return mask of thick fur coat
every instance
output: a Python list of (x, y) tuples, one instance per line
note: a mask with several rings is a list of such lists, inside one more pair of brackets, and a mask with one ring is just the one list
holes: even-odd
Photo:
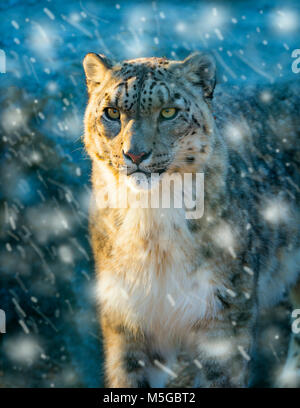
[[(294, 286), (294, 303), (300, 302), (297, 286), (300, 270), (299, 225), (299, 138), (300, 120), (296, 110), (299, 105), (299, 85), (241, 89), (215, 89), (215, 62), (210, 56), (196, 52), (181, 62), (161, 58), (144, 58), (115, 64), (103, 56), (88, 54), (84, 61), (89, 98), (85, 116), (84, 144), (92, 160), (93, 199), (91, 204), (90, 225), (97, 275), (100, 319), (104, 338), (106, 382), (109, 387), (126, 387), (165, 386), (170, 375), (176, 378), (176, 373), (170, 370), (180, 350), (184, 349), (196, 368), (194, 382), (196, 386), (221, 387), (244, 387), (249, 385), (251, 361), (255, 344), (255, 330), (259, 308), (267, 308), (280, 301), (285, 291)], [(130, 199), (125, 209), (111, 204), (117, 195), (125, 191), (129, 197), (138, 195), (148, 198), (152, 189), (140, 187), (138, 177), (141, 173), (148, 178), (154, 173), (160, 175), (159, 183), (172, 174), (204, 173), (204, 212), (200, 218), (186, 218), (186, 207), (177, 208), (171, 203), (170, 208), (136, 208)], [(300, 362), (299, 341), (295, 335), (291, 341), (292, 355), (286, 365), (294, 374), (289, 385), (296, 386), (300, 380)]]

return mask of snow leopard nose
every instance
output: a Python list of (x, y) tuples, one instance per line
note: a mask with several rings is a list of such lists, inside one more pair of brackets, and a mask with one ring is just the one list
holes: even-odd
[(138, 153), (130, 150), (125, 153), (123, 150), (123, 154), (125, 158), (129, 158), (133, 163), (137, 165), (141, 163), (142, 161), (147, 159), (151, 154), (151, 151), (147, 152), (149, 153), (144, 152)]

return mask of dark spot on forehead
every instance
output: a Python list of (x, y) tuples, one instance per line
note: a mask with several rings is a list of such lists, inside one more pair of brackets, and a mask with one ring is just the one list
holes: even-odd
[(192, 156), (187, 156), (186, 158), (186, 162), (189, 164), (193, 163), (195, 160), (196, 159)]
[[(165, 68), (169, 62), (164, 58), (153, 58), (145, 59), (142, 58), (134, 60), (128, 60), (122, 64), (120, 68), (116, 72), (116, 76), (120, 82), (115, 85), (116, 91), (115, 95), (112, 98), (112, 102), (117, 104), (115, 105), (127, 111), (135, 111), (139, 114), (139, 110), (152, 110), (154, 106), (156, 107), (162, 105), (171, 95), (168, 85), (168, 81), (164, 82)], [(182, 97), (177, 91), (175, 96), (178, 98)]]

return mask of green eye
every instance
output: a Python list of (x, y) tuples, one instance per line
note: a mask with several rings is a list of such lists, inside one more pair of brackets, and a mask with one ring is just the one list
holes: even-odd
[(114, 108), (107, 108), (106, 107), (105, 112), (108, 118), (114, 120), (118, 120), (120, 117), (120, 113), (118, 109)]
[(164, 108), (166, 109), (162, 109), (160, 113), (161, 117), (165, 119), (171, 119), (175, 117), (177, 113), (178, 110), (175, 108)]

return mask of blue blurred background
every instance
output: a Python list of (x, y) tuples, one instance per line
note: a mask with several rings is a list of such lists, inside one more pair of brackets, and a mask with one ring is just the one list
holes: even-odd
[[(0, 219), (1, 224), (0, 243), (0, 308), (7, 313), (7, 334), (0, 334), (0, 387), (96, 387), (102, 385), (102, 367), (101, 340), (96, 313), (93, 267), (87, 228), (87, 214), (90, 191), (90, 165), (81, 141), (83, 129), (82, 121), (87, 98), (81, 60), (87, 52), (99, 52), (117, 60), (146, 56), (164, 56), (180, 60), (195, 50), (209, 50), (214, 54), (218, 65), (218, 81), (239, 88), (257, 83), (261, 85), (292, 80), (295, 76), (291, 69), (293, 49), (300, 48), (300, 2), (296, 1), (168, 1), (141, 2), (137, 1), (10, 0), (0, 2), (0, 48), (6, 54), (6, 73), (0, 73)], [(266, 327), (266, 364), (272, 371), (284, 361), (286, 350), (286, 327), (279, 322), (287, 318), (287, 310), (281, 306), (275, 316), (278, 322)], [(261, 380), (264, 385), (270, 385), (267, 381)]]

